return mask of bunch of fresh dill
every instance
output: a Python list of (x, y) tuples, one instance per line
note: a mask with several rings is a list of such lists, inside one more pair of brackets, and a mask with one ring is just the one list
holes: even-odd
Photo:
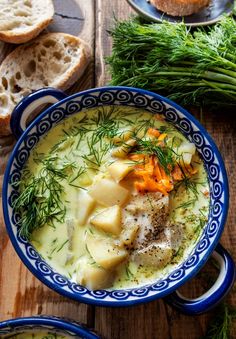
[(207, 332), (203, 338), (201, 339), (228, 339), (232, 338), (231, 333), (230, 334), (231, 330), (232, 323), (236, 318), (236, 309), (232, 307), (225, 303), (223, 303), (218, 306), (215, 313), (216, 315), (215, 317), (209, 325)]
[(110, 33), (113, 38), (113, 44), (112, 55), (107, 59), (112, 77), (112, 84), (137, 87), (157, 92), (183, 105), (206, 105), (212, 107), (226, 105), (236, 107), (236, 23), (233, 18), (225, 17), (216, 25), (206, 29), (202, 28), (192, 31), (182, 23), (173, 25), (167, 22), (160, 24), (142, 24), (138, 18), (132, 18), (127, 21), (116, 22), (114, 29)]

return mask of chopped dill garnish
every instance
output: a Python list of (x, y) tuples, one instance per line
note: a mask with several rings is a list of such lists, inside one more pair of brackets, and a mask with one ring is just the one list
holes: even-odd
[(119, 121), (111, 117), (114, 111), (114, 106), (108, 111), (109, 110), (106, 111), (103, 106), (98, 110), (98, 114), (97, 115), (94, 119), (95, 124), (96, 122), (97, 127), (95, 132), (97, 137), (101, 139), (105, 137), (112, 138), (116, 135), (117, 135), (119, 128)]
[(173, 126), (171, 125), (167, 126), (163, 125), (159, 127), (158, 128), (159, 132), (162, 133), (166, 133), (175, 132), (176, 130), (177, 129)]
[(195, 202), (197, 201), (199, 194), (198, 185), (204, 185), (204, 183), (196, 181), (195, 178), (186, 176), (185, 172), (181, 166), (179, 165), (180, 168), (183, 176), (183, 179), (179, 182), (175, 184), (175, 191), (177, 192), (180, 187), (184, 187), (186, 191), (192, 193), (193, 196), (195, 200)]
[(42, 160), (42, 167), (37, 175), (32, 175), (29, 179), (19, 183), (20, 191), (21, 192), (14, 202), (14, 210), (20, 215), (20, 219), (18, 223), (20, 227), (20, 233), (24, 238), (29, 239), (34, 230), (41, 227), (45, 224), (54, 227), (54, 221), (63, 222), (65, 217), (66, 209), (62, 201), (62, 197), (64, 190), (62, 179), (66, 179), (70, 175), (71, 171), (75, 168), (75, 164), (65, 160), (57, 167), (56, 164), (59, 157), (53, 156)]
[(152, 140), (145, 140), (138, 138), (136, 138), (137, 143), (137, 147), (135, 151), (132, 153), (138, 153), (150, 155), (155, 155), (157, 158), (160, 164), (168, 175), (170, 172), (170, 168), (175, 165), (174, 164), (173, 151), (166, 143), (162, 146), (158, 144)]
[[(47, 335), (42, 338), (43, 339), (58, 339), (58, 335), (55, 333), (56, 334), (52, 333), (49, 332)], [(64, 336), (63, 337), (64, 339)]]
[(94, 231), (90, 228), (88, 228), (88, 232), (91, 232), (89, 233), (94, 234)]
[(84, 167), (80, 167), (77, 173), (69, 182), (69, 184), (71, 184), (75, 181), (83, 174), (87, 171), (86, 170)]
[(57, 250), (57, 252), (61, 251), (61, 250), (69, 241), (69, 239), (66, 240), (66, 241), (61, 244), (61, 245)]
[(188, 201), (181, 204), (176, 207), (176, 209), (180, 209), (181, 208), (186, 209), (191, 206), (193, 206), (196, 202), (196, 198), (192, 198), (194, 199), (188, 200)]
[(92, 168), (96, 170), (99, 166), (100, 167), (105, 156), (111, 147), (112, 146), (108, 143), (102, 143), (102, 141), (98, 139), (98, 136), (94, 134), (93, 134), (91, 138), (87, 138), (87, 144), (89, 151), (89, 153), (85, 155), (85, 154), (81, 156), (85, 161), (85, 162), (90, 164), (91, 166), (92, 164)]
[(127, 278), (129, 279), (133, 278), (134, 275), (133, 274), (130, 270), (128, 266), (126, 266), (125, 269)]

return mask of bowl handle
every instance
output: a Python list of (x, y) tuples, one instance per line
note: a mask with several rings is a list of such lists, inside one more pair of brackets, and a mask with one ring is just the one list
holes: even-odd
[(14, 109), (11, 116), (10, 125), (12, 131), (14, 135), (17, 139), (21, 136), (26, 128), (26, 124), (29, 117), (34, 110), (38, 108), (42, 105), (49, 104), (49, 103), (53, 104), (67, 97), (65, 93), (59, 90), (49, 87), (47, 88), (40, 89), (30, 94), (26, 97), (22, 99), (19, 103)]
[(217, 261), (220, 267), (220, 273), (216, 281), (212, 287), (205, 293), (201, 296), (195, 299), (189, 299), (183, 296), (177, 291), (174, 292), (166, 297), (165, 296), (165, 301), (169, 304), (183, 313), (190, 315), (195, 315), (200, 314), (206, 312), (217, 305), (224, 298), (231, 288), (235, 280), (235, 265), (233, 260), (229, 253), (219, 244), (218, 244), (213, 254), (214, 259)]

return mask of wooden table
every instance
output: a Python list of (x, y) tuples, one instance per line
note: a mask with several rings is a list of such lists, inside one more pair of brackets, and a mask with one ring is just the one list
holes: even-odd
[[(6, 233), (2, 214), (0, 211), (0, 321), (10, 318), (44, 314), (66, 317), (82, 322), (95, 329), (107, 339), (152, 339), (157, 338), (190, 339), (202, 337), (210, 320), (215, 316), (217, 311), (213, 311), (205, 315), (194, 317), (190, 317), (182, 315), (168, 306), (161, 300), (130, 308), (106, 308), (90, 306), (76, 302), (61, 296), (45, 286), (32, 275), (21, 262), (16, 254)], [(56, 12), (54, 23), (47, 29), (51, 31), (63, 31), (80, 36), (89, 42), (93, 53), (93, 60), (82, 80), (75, 84), (68, 93), (73, 93), (79, 90), (107, 84), (109, 80), (109, 74), (103, 58), (111, 53), (111, 40), (106, 31), (113, 25), (114, 15), (118, 19), (125, 19), (133, 12), (125, 0), (54, 0)], [(236, 201), (236, 120), (234, 114), (223, 110), (216, 114), (203, 112), (202, 122), (216, 142), (224, 158), (229, 178), (231, 198), (228, 219), (221, 242), (231, 253), (236, 260), (236, 233), (235, 229)], [(212, 272), (210, 265), (204, 272), (183, 288), (182, 292), (187, 296), (198, 296), (202, 291), (208, 276)], [(3, 174), (7, 159), (15, 140), (11, 136), (6, 138), (0, 138), (0, 189), (2, 184)], [(3, 58), (13, 47), (6, 44), (0, 44), (0, 63)], [(233, 290), (226, 300), (232, 305), (236, 305), (236, 294)], [(234, 327), (232, 334), (236, 339), (236, 331)]]

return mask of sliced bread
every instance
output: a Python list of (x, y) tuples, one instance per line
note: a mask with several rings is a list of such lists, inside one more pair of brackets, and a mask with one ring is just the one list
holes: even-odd
[(44, 1), (36, 0), (0, 0), (0, 39), (6, 42), (19, 44), (20, 43), (24, 43), (32, 39), (38, 35), (52, 20), (54, 13), (54, 8), (52, 0), (42, 0)]
[(151, 0), (150, 2), (158, 9), (172, 16), (184, 16), (191, 15), (191, 14), (199, 12), (199, 11), (210, 3), (210, 0)]
[(82, 40), (77, 37), (63, 33), (48, 33), (38, 37), (31, 42), (20, 46), (10, 53), (2, 63), (0, 67), (0, 135), (8, 135), (10, 131), (9, 123), (11, 114), (16, 104), (25, 96), (35, 90), (48, 86), (64, 90), (68, 88), (77, 80), (81, 77), (90, 59), (90, 53), (87, 44)]

